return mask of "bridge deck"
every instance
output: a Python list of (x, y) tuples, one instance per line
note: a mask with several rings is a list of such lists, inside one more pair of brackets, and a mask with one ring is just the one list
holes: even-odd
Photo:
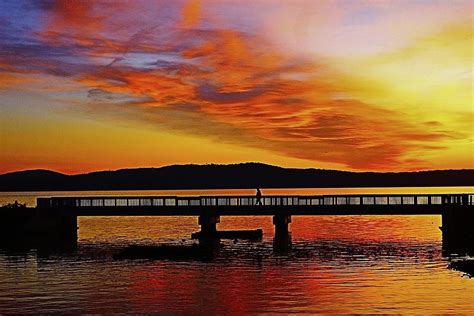
[(457, 207), (463, 207), (474, 208), (474, 194), (429, 194), (353, 195), (317, 195), (313, 196), (301, 195), (282, 196), (276, 195), (261, 197), (261, 206), (255, 196), (105, 196), (37, 198), (38, 208), (61, 209), (82, 216), (192, 216), (210, 212), (219, 215), (249, 216), (262, 215), (273, 215), (277, 213), (286, 213), (290, 215), (366, 215), (399, 214), (403, 215), (428, 214), (441, 214), (445, 211)]

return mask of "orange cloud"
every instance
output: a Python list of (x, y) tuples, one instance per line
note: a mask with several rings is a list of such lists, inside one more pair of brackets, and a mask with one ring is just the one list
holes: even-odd
[[(231, 30), (219, 30), (205, 33), (185, 31), (177, 37), (184, 42), (189, 42), (191, 37), (199, 39), (198, 43), (187, 47), (179, 52), (189, 63), (183, 61), (172, 63), (171, 69), (166, 67), (149, 70), (136, 70), (107, 67), (84, 79), (80, 79), (82, 83), (112, 93), (122, 93), (149, 98), (146, 102), (134, 103), (142, 108), (166, 107), (170, 110), (157, 115), (144, 115), (150, 120), (155, 119), (173, 129), (180, 128), (189, 133), (204, 133), (209, 137), (224, 140), (231, 143), (262, 148), (297, 158), (343, 164), (354, 169), (393, 169), (408, 161), (414, 169), (425, 166), (424, 160), (406, 157), (407, 153), (430, 150), (438, 150), (443, 147), (435, 144), (440, 140), (457, 136), (453, 133), (440, 131), (438, 126), (419, 126), (406, 121), (395, 111), (385, 110), (349, 97), (344, 97), (344, 87), (332, 84), (340, 75), (326, 66), (308, 62), (292, 63), (288, 57), (271, 52), (271, 47), (261, 45), (258, 39)], [(202, 125), (190, 124), (191, 127), (183, 127), (189, 119), (202, 121)], [(183, 109), (195, 113), (190, 117), (181, 114)], [(210, 128), (213, 123), (218, 128)]]
[(199, 0), (190, 0), (185, 4), (182, 10), (182, 25), (187, 28), (196, 26), (201, 16), (201, 4)]
[(30, 83), (34, 81), (34, 80), (35, 79), (24, 76), (16, 74), (8, 73), (9, 72), (1, 73), (0, 71), (0, 90), (15, 88), (25, 83)]
[(42, 34), (48, 41), (60, 41), (64, 39), (63, 35), (79, 35), (78, 42), (84, 45), (92, 44), (92, 43), (84, 40), (85, 37), (91, 37), (91, 35), (98, 35), (102, 28), (102, 16), (95, 14), (93, 8), (93, 1), (81, 1), (53, 0), (48, 14), (46, 17), (46, 26)]

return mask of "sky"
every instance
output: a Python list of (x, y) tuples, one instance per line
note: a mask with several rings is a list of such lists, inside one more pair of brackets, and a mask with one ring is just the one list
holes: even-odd
[(317, 168), (363, 171), (393, 171), (474, 168), (473, 63), (473, 9), (471, 0), (354, 0), (158, 1), (5, 0), (0, 2), (0, 173), (29, 169), (49, 169), (71, 174), (94, 171), (193, 163), (235, 163), (253, 161), (288, 167)]

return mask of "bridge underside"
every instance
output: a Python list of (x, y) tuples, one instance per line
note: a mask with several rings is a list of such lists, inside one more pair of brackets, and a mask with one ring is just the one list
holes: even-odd
[(73, 214), (77, 216), (199, 216), (203, 215), (234, 216), (271, 216), (281, 214), (286, 214), (295, 216), (344, 215), (442, 215), (446, 210), (456, 208), (472, 208), (472, 206), (467, 206), (459, 205), (446, 207), (441, 205), (336, 205), (304, 206), (300, 205), (298, 206), (208, 206), (198, 207), (194, 206), (190, 207), (184, 206), (177, 207), (173, 206), (158, 206), (128, 207), (124, 206), (106, 207), (72, 207), (58, 208), (56, 209), (67, 214)]

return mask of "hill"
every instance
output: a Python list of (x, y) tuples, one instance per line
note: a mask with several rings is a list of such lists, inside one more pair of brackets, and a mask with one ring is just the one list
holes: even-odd
[(244, 163), (229, 165), (175, 165), (158, 168), (125, 169), (114, 171), (104, 171), (74, 175), (68, 175), (46, 170), (32, 170), (16, 172), (0, 175), (0, 191), (47, 191), (70, 190), (133, 190), (156, 189), (214, 189), (237, 188), (310, 188), (333, 187), (383, 187), (424, 186), (474, 186), (474, 170), (470, 169), (458, 170), (442, 170), (411, 172), (388, 173), (366, 172), (352, 172), (332, 170), (283, 168), (259, 163)]

